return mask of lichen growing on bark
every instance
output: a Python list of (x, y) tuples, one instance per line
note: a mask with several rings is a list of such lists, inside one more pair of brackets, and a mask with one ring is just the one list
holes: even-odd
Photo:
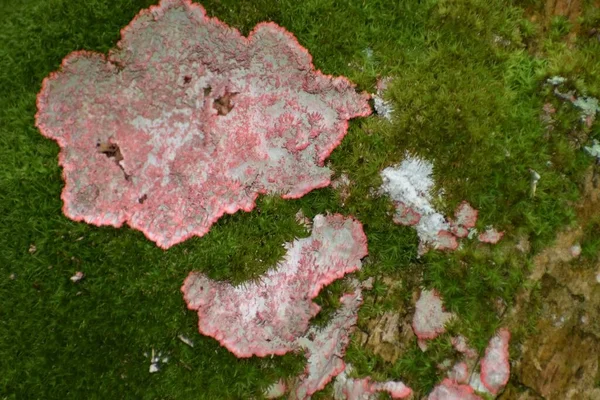
[(482, 398), (476, 395), (472, 387), (471, 386), (459, 384), (447, 378), (434, 388), (427, 398), (427, 400), (482, 400)]
[(303, 336), (308, 328), (309, 320), (319, 312), (320, 308), (313, 300), (323, 287), (351, 272), (358, 270), (361, 266), (361, 259), (367, 255), (366, 237), (359, 222), (339, 215), (327, 216), (317, 215), (314, 220), (311, 237), (296, 240), (286, 245), (287, 253), (283, 261), (255, 282), (237, 287), (225, 282), (215, 281), (198, 272), (192, 272), (185, 281), (182, 290), (188, 308), (197, 312), (199, 319), (198, 327), (202, 334), (213, 337), (238, 357), (281, 355), (298, 348), (297, 339)]
[(440, 296), (436, 290), (423, 290), (415, 306), (415, 312), (412, 323), (413, 329), (419, 340), (426, 340), (433, 339), (445, 331), (445, 324), (453, 318), (454, 314), (445, 311)]
[[(419, 253), (424, 253), (430, 248), (449, 251), (458, 249), (460, 238), (472, 238), (471, 232), (476, 233), (475, 227), (479, 212), (466, 201), (462, 201), (455, 210), (453, 219), (445, 216), (437, 210), (434, 204), (434, 196), (433, 191), (435, 184), (433, 177), (433, 165), (430, 161), (413, 156), (408, 155), (400, 164), (388, 167), (381, 171), (382, 183), (380, 193), (388, 196), (392, 201), (396, 209), (393, 220), (396, 224), (410, 226), (414, 226), (420, 240)], [(481, 242), (496, 244), (504, 234), (489, 226), (488, 231), (478, 237)]]
[(445, 235), (450, 233), (450, 225), (442, 214), (437, 211), (432, 203), (433, 199), (432, 192), (434, 184), (433, 175), (433, 164), (426, 160), (411, 156), (407, 156), (399, 165), (388, 167), (381, 172), (383, 183), (381, 191), (389, 196), (396, 206), (396, 211), (393, 222), (404, 225), (414, 226), (422, 243), (426, 245), (431, 245), (437, 249), (454, 249), (458, 245), (456, 240), (446, 240)]
[(162, 0), (159, 5), (142, 11), (122, 32), (117, 47), (107, 55), (82, 51), (72, 53), (63, 60), (60, 70), (45, 79), (37, 99), (36, 125), (44, 135), (57, 141), (60, 147), (59, 162), (62, 166), (65, 185), (62, 195), (64, 212), (69, 218), (93, 224), (119, 227), (125, 222), (165, 249), (192, 236), (203, 236), (223, 214), (252, 210), (259, 194), (274, 193), (286, 198), (297, 198), (316, 188), (325, 187), (330, 183), (331, 172), (323, 162), (346, 135), (349, 119), (370, 114), (369, 94), (356, 92), (353, 84), (343, 77), (334, 78), (315, 70), (310, 55), (288, 31), (273, 23), (261, 23), (246, 37), (215, 18), (207, 17), (202, 7), (187, 0)]
[(370, 377), (356, 379), (348, 377), (348, 373), (352, 371), (352, 365), (347, 365), (346, 370), (337, 376), (334, 385), (334, 400), (372, 400), (378, 398), (377, 392), (387, 392), (392, 399), (400, 399), (407, 398), (412, 395), (412, 390), (402, 382), (398, 381), (376, 382), (372, 381)]
[(346, 369), (346, 365), (343, 359), (346, 349), (350, 342), (350, 337), (358, 319), (358, 311), (362, 303), (362, 290), (356, 283), (354, 292), (345, 294), (340, 299), (341, 307), (334, 315), (331, 321), (323, 328), (311, 327), (307, 333), (297, 341), (298, 345), (305, 350), (305, 355), (307, 359), (307, 364), (304, 374), (300, 376), (298, 383), (294, 390), (294, 399), (309, 399), (311, 395), (321, 390), (336, 376)]
[(498, 394), (504, 387), (507, 383), (510, 377), (509, 348), (509, 343), (511, 335), (507, 329), (503, 328), (491, 339), (485, 353), (485, 355), (481, 362), (481, 380), (486, 389), (494, 395)]

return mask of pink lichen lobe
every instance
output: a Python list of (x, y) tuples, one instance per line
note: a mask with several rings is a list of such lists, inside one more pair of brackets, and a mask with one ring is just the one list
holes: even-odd
[(486, 229), (486, 231), (478, 236), (478, 239), (480, 242), (494, 244), (498, 243), (502, 238), (504, 236), (504, 232), (497, 231), (494, 227), (490, 227)]
[(469, 229), (475, 227), (478, 215), (478, 211), (471, 206), (468, 202), (464, 201), (456, 208), (454, 215), (455, 219), (451, 224), (451, 230), (454, 235), (459, 238), (463, 238), (468, 236)]
[(427, 160), (412, 156), (407, 154), (406, 158), (398, 165), (387, 167), (381, 172), (382, 184), (379, 192), (389, 196), (396, 209), (392, 220), (397, 224), (415, 227), (420, 240), (419, 253), (423, 254), (431, 248), (438, 250), (449, 251), (457, 250), (459, 244), (458, 239), (467, 237), (477, 221), (478, 211), (464, 200), (456, 209), (453, 220), (438, 212), (434, 206), (434, 195), (433, 164)]
[(343, 359), (346, 349), (350, 342), (350, 338), (358, 318), (358, 311), (362, 302), (362, 290), (357, 284), (354, 293), (344, 294), (340, 300), (341, 306), (332, 319), (324, 328), (311, 327), (305, 335), (297, 341), (298, 345), (305, 349), (305, 355), (307, 359), (307, 366), (294, 391), (294, 398), (301, 400), (308, 399), (315, 393), (323, 389), (331, 380), (345, 369), (346, 365)]
[(479, 396), (475, 395), (473, 388), (467, 385), (463, 385), (456, 383), (449, 379), (444, 379), (441, 384), (435, 387), (433, 391), (429, 395), (427, 399), (430, 400), (482, 400)]
[(445, 311), (440, 297), (436, 290), (422, 290), (421, 294), (415, 306), (415, 312), (412, 323), (413, 331), (421, 341), (428, 339), (433, 339), (445, 331), (445, 324), (454, 317), (454, 314)]
[(215, 281), (198, 272), (192, 272), (185, 281), (182, 289), (188, 308), (197, 311), (199, 318), (199, 330), (202, 334), (213, 337), (238, 357), (263, 356), (276, 354), (280, 355), (298, 348), (296, 340), (307, 331), (309, 320), (319, 312), (319, 306), (312, 301), (323, 287), (351, 272), (358, 270), (361, 266), (361, 259), (367, 255), (366, 237), (359, 222), (339, 215), (326, 216), (318, 215), (314, 219), (311, 237), (296, 240), (287, 246), (287, 253), (284, 260), (257, 281), (236, 288), (229, 283)]
[(494, 395), (497, 395), (508, 382), (510, 375), (509, 350), (510, 332), (506, 329), (502, 328), (498, 332), (490, 341), (485, 353), (485, 355), (481, 362), (481, 381), (487, 390)]
[(370, 377), (354, 379), (347, 376), (347, 373), (352, 370), (352, 366), (348, 365), (347, 370), (337, 376), (334, 386), (334, 400), (372, 400), (377, 398), (377, 392), (386, 392), (390, 395), (392, 399), (402, 399), (407, 398), (412, 395), (412, 390), (403, 383), (399, 381), (373, 382)]
[(59, 162), (62, 166), (65, 185), (62, 195), (65, 215), (77, 221), (118, 227), (125, 223), (142, 232), (161, 247), (167, 248), (192, 236), (205, 235), (213, 223), (225, 213), (252, 210), (258, 194), (275, 193), (287, 198), (298, 198), (312, 190), (329, 185), (331, 171), (322, 164), (346, 134), (349, 119), (370, 114), (367, 93), (358, 94), (347, 78), (326, 76), (314, 68), (310, 55), (289, 32), (273, 23), (261, 23), (246, 37), (214, 18), (207, 17), (202, 7), (187, 0), (163, 0), (159, 5), (143, 11), (123, 30), (117, 47), (106, 56), (84, 51), (71, 53), (63, 60), (61, 69), (45, 79), (37, 99), (36, 125), (44, 135), (57, 141), (60, 147)]

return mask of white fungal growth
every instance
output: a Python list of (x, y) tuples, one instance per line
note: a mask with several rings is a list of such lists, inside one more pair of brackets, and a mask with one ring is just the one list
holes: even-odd
[(374, 107), (377, 114), (390, 121), (392, 120), (392, 115), (394, 110), (390, 102), (385, 100), (381, 97), (377, 95), (373, 95)]
[(593, 119), (596, 113), (600, 113), (600, 107), (598, 99), (591, 97), (585, 96), (581, 96), (572, 102), (573, 105), (581, 110), (581, 116), (582, 121), (586, 121), (588, 117)]
[(450, 227), (444, 216), (436, 210), (432, 204), (432, 192), (434, 185), (433, 174), (433, 164), (426, 160), (408, 155), (405, 160), (398, 165), (386, 168), (381, 173), (383, 184), (380, 190), (386, 194), (396, 203), (401, 203), (404, 207), (412, 210), (420, 215), (418, 222), (414, 225), (421, 242), (428, 244), (435, 244), (440, 241), (439, 231), (448, 231)]
[(352, 372), (352, 365), (348, 364), (345, 369), (337, 376), (333, 386), (334, 392), (333, 398), (336, 400), (373, 400), (379, 397), (376, 392), (387, 392), (392, 399), (402, 399), (410, 397), (413, 391), (403, 383), (399, 381), (378, 382), (372, 381), (370, 377), (360, 378), (351, 378), (347, 375)]
[(384, 99), (384, 95), (383, 92), (387, 90), (388, 86), (391, 81), (391, 77), (388, 77), (378, 80), (377, 85), (377, 93), (372, 95), (374, 103), (374, 107), (377, 114), (391, 122), (394, 109), (392, 103), (389, 101)]

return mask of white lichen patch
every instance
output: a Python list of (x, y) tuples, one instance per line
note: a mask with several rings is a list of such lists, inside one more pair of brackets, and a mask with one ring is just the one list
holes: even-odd
[(445, 331), (445, 326), (455, 315), (444, 310), (443, 302), (436, 290), (423, 290), (415, 306), (415, 313), (413, 319), (412, 326), (415, 333), (420, 340), (424, 340), (433, 339)]
[(433, 172), (433, 164), (426, 160), (408, 155), (400, 164), (386, 168), (381, 173), (383, 181), (381, 192), (388, 195), (397, 206), (396, 220), (401, 220), (405, 218), (406, 208), (419, 215), (414, 226), (422, 243), (431, 245), (435, 248), (440, 242), (440, 232), (449, 230), (450, 226), (445, 217), (435, 209), (432, 203), (433, 197), (432, 192), (434, 187)]
[(481, 374), (476, 372), (471, 375), (471, 377), (469, 381), (469, 386), (475, 390), (476, 392), (488, 395), (492, 395), (491, 394), (484, 385), (482, 381), (481, 380)]
[(391, 122), (394, 110), (392, 103), (384, 98), (384, 93), (387, 89), (391, 80), (390, 76), (382, 79), (378, 80), (377, 85), (377, 93), (372, 95), (374, 103), (374, 107), (377, 114)]
[[(507, 383), (510, 377), (509, 348), (509, 343), (511, 335), (507, 329), (501, 328), (495, 336), (491, 338), (484, 357), (481, 361), (481, 371), (480, 375), (483, 386), (493, 395), (497, 395), (504, 387)], [(477, 390), (480, 389), (473, 387)]]
[(448, 378), (457, 383), (462, 384), (466, 383), (469, 377), (468, 365), (464, 362), (459, 362), (452, 367), (448, 374)]
[(307, 364), (304, 375), (300, 379), (294, 391), (295, 399), (309, 399), (311, 395), (324, 388), (331, 380), (335, 376), (345, 369), (345, 364), (342, 358), (350, 341), (350, 337), (358, 318), (358, 311), (362, 302), (362, 291), (358, 282), (354, 282), (355, 292), (343, 295), (340, 299), (342, 305), (325, 328), (311, 327), (305, 335), (297, 341), (298, 345), (305, 350), (305, 355), (307, 359)]
[(378, 392), (387, 392), (391, 398), (396, 399), (409, 398), (412, 394), (412, 390), (402, 382), (398, 381), (376, 382), (372, 381), (370, 377), (353, 379), (348, 376), (353, 370), (352, 365), (348, 364), (343, 372), (337, 376), (333, 386), (335, 400), (373, 400), (379, 398)]
[(595, 117), (596, 113), (600, 113), (600, 107), (598, 99), (591, 97), (585, 96), (581, 96), (572, 102), (573, 105), (581, 111), (581, 117), (582, 121), (588, 121), (591, 117), (592, 119)]
[(501, 232), (497, 230), (493, 227), (492, 226), (488, 226), (485, 232), (481, 233), (478, 237), (478, 241), (485, 243), (495, 244), (503, 238), (504, 232)]

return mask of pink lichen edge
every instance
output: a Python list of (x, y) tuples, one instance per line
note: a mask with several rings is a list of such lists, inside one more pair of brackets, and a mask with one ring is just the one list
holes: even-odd
[(432, 243), (433, 248), (436, 250), (452, 251), (457, 249), (459, 244), (455, 235), (448, 231), (444, 230), (440, 230), (437, 235), (437, 239), (436, 242)]
[(479, 372), (475, 372), (471, 374), (468, 385), (477, 393), (479, 393), (483, 395), (487, 395), (491, 396), (492, 395), (482, 382), (481, 377)]
[(390, 381), (382, 383), (374, 383), (372, 387), (377, 392), (387, 392), (394, 399), (399, 399), (408, 398), (412, 394), (412, 390), (402, 382), (396, 381)]
[(228, 283), (215, 281), (198, 272), (192, 272), (186, 279), (181, 289), (189, 309), (197, 311), (199, 319), (198, 325), (200, 333), (214, 338), (238, 357), (281, 355), (297, 348), (296, 340), (307, 331), (309, 320), (319, 312), (319, 306), (312, 301), (323, 287), (351, 272), (358, 270), (361, 266), (361, 259), (367, 255), (367, 239), (359, 222), (339, 215), (325, 216), (317, 215), (314, 219), (311, 237), (296, 240), (287, 246), (287, 255), (275, 268), (267, 272), (259, 281), (236, 287)]
[(485, 243), (494, 244), (498, 243), (502, 238), (504, 236), (504, 232), (500, 232), (498, 231), (494, 228), (491, 227), (486, 229), (486, 231), (478, 236), (478, 240), (481, 242)]
[(402, 399), (407, 398), (412, 395), (412, 390), (403, 383), (398, 381), (378, 382), (372, 382), (371, 377), (360, 378), (356, 379), (350, 378), (346, 375), (353, 369), (349, 364), (346, 370), (336, 377), (334, 385), (334, 400), (367, 400), (374, 399), (377, 392), (386, 392), (390, 394), (391, 398), (396, 399)]
[(400, 164), (388, 167), (381, 171), (382, 185), (379, 192), (390, 197), (396, 209), (393, 216), (394, 223), (407, 226), (414, 226), (420, 239), (419, 248), (419, 254), (422, 255), (432, 248), (436, 250), (447, 251), (456, 250), (459, 246), (458, 238), (467, 237), (471, 228), (475, 225), (478, 215), (478, 211), (465, 201), (458, 205), (455, 211), (453, 220), (439, 213), (432, 204), (434, 182), (433, 177), (433, 163), (407, 154), (405, 158)]
[(459, 205), (455, 211), (454, 216), (454, 221), (451, 221), (451, 231), (456, 237), (461, 238), (467, 237), (470, 229), (475, 227), (478, 216), (478, 210), (474, 209), (468, 202), (464, 201), (459, 204)]
[[(215, 18), (209, 18), (202, 7), (187, 0), (163, 0), (160, 4), (141, 11), (121, 32), (121, 39), (108, 56), (86, 51), (73, 52), (63, 60), (60, 71), (51, 73), (43, 82), (37, 101), (36, 125), (44, 136), (56, 140), (61, 148), (59, 155), (65, 186), (61, 195), (64, 214), (73, 220), (118, 227), (125, 223), (142, 232), (161, 247), (167, 248), (190, 237), (204, 235), (222, 214), (253, 210), (258, 194), (279, 193), (285, 198), (297, 198), (316, 188), (330, 184), (331, 171), (323, 166), (324, 161), (346, 134), (349, 119), (371, 114), (367, 93), (358, 94), (349, 80), (315, 71), (311, 56), (292, 34), (271, 22), (258, 24), (247, 38)], [(105, 151), (115, 145), (119, 152)]]
[(455, 211), (455, 224), (460, 225), (468, 229), (475, 227), (478, 216), (478, 210), (474, 209), (467, 201), (462, 201), (459, 205)]
[(432, 290), (422, 290), (419, 298), (415, 306), (415, 311), (412, 323), (413, 330), (419, 340), (433, 339), (445, 331), (445, 324), (454, 317), (454, 314), (445, 311), (443, 305), (442, 301), (437, 291), (434, 289)]
[(343, 358), (358, 318), (358, 311), (362, 302), (362, 291), (358, 286), (354, 293), (344, 294), (340, 299), (341, 307), (323, 330), (312, 326), (305, 336), (297, 341), (298, 345), (305, 349), (305, 353), (307, 360), (307, 366), (294, 391), (294, 398), (301, 400), (309, 399), (313, 394), (323, 389), (332, 379), (343, 371), (346, 366)]
[(346, 375), (346, 370), (336, 377), (334, 385), (334, 400), (362, 400), (371, 397), (372, 392), (369, 378), (357, 379), (348, 378)]
[(509, 350), (510, 333), (506, 328), (502, 328), (498, 332), (490, 341), (486, 350), (485, 355), (481, 363), (481, 381), (488, 391), (496, 396), (508, 382), (510, 375)]
[(395, 202), (396, 211), (393, 218), (394, 223), (401, 225), (408, 226), (412, 226), (417, 224), (421, 220), (421, 215), (417, 212), (400, 201)]
[(473, 388), (467, 385), (464, 385), (453, 382), (451, 379), (446, 378), (438, 385), (434, 389), (429, 395), (427, 399), (430, 400), (482, 400), (481, 397), (477, 396), (474, 392)]

